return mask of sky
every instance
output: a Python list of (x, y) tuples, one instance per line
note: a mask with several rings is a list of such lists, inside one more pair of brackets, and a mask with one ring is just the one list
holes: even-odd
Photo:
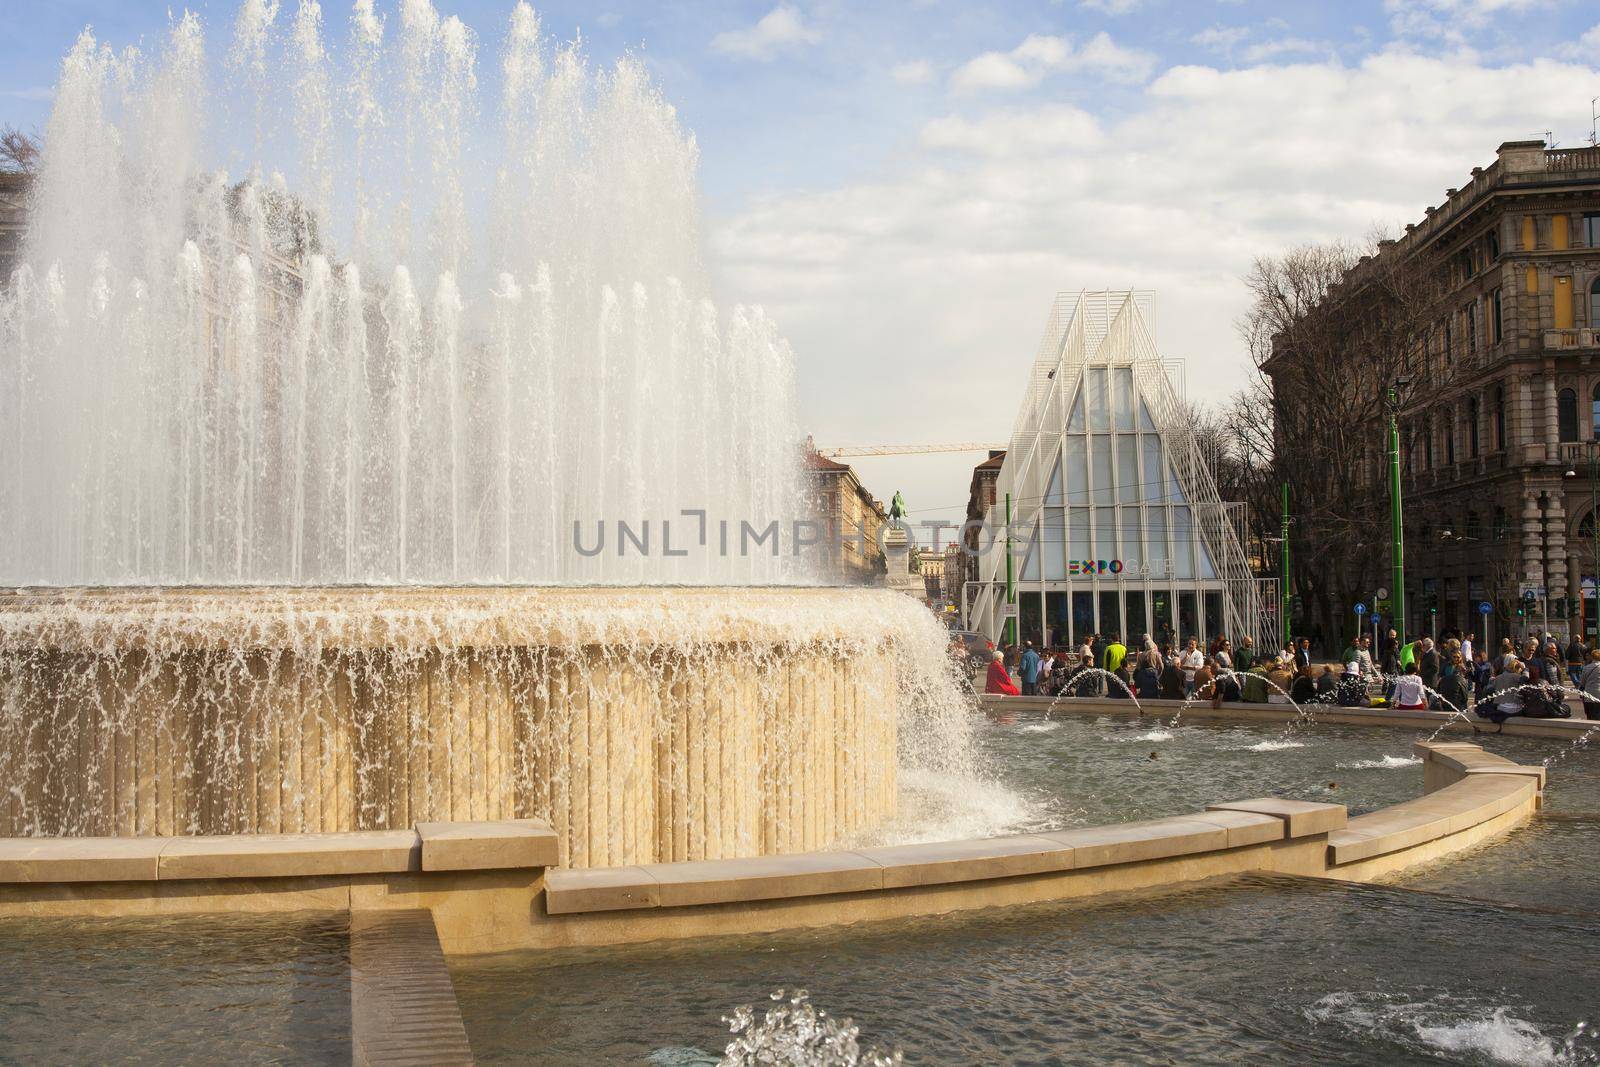
[[(1507, 140), (1547, 137), (1568, 148), (1589, 142), (1600, 84), (1600, 7), (1577, 0), (1376, 0), (1322, 4), (1241, 0), (1068, 0), (1006, 3), (761, 1), (537, 3), (546, 31), (564, 40), (579, 35), (597, 62), (631, 51), (642, 57), (699, 144), (708, 255), (720, 301), (762, 304), (794, 346), (802, 422), (820, 445), (1006, 441), (1053, 294), (1088, 287), (1154, 289), (1163, 357), (1183, 361), (1188, 396), (1218, 401), (1246, 384), (1250, 363), (1234, 326), (1247, 301), (1242, 279), (1253, 259), (1308, 242), (1359, 239), (1418, 220)], [(60, 59), (85, 27), (117, 46), (157, 40), (179, 6), (135, 0), (13, 0), (0, 7), (0, 124), (43, 127)], [(976, 453), (852, 460), (868, 488), (884, 500), (902, 490), (914, 519), (960, 518)], [(435, 0), (441, 14), (458, 14), (490, 49), (501, 37), (511, 0)], [(223, 41), (236, 3), (191, 5)], [(344, 22), (345, 2), (323, 3), (328, 25)]]

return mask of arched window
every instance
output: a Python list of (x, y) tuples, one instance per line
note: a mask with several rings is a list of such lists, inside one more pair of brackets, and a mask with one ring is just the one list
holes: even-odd
[(1468, 509), (1465, 515), (1464, 525), (1461, 532), (1465, 536), (1474, 540), (1482, 540), (1482, 534), (1479, 518), (1475, 510)]
[(1493, 513), (1493, 527), (1491, 531), (1491, 538), (1496, 541), (1502, 541), (1506, 539), (1509, 533), (1509, 526), (1506, 508), (1502, 506), (1495, 506)]
[(1493, 442), (1495, 450), (1504, 450), (1506, 446), (1505, 399), (1504, 386), (1496, 386), (1493, 393)]
[(1560, 390), (1558, 397), (1558, 428), (1559, 440), (1563, 442), (1578, 441), (1577, 403), (1575, 391), (1569, 388)]
[[(1469, 398), (1467, 407), (1469, 457), (1474, 458), (1478, 457), (1480, 453), (1480, 441), (1479, 426), (1480, 404), (1476, 396)], [(1597, 396), (1600, 396), (1600, 386), (1597, 386)]]

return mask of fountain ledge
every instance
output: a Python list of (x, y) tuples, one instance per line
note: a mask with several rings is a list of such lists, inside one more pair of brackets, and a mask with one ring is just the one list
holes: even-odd
[(556, 836), (538, 820), (420, 824), (408, 831), (172, 838), (0, 839), (0, 915), (158, 915), (229, 911), (429, 909), (447, 956), (537, 947), (609, 944), (822, 926), (1135, 891), (1251, 872), (1367, 881), (1477, 845), (1528, 820), (1542, 804), (1544, 768), (1525, 767), (1461, 742), (1417, 742), (1423, 760), (1425, 796), (1350, 820), (1343, 806), (1266, 797), (1214, 804), (1201, 812), (1141, 822), (979, 839), (735, 859), (580, 869), (556, 868)]

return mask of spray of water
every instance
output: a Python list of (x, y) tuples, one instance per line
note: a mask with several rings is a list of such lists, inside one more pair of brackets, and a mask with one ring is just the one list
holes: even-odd
[[(118, 52), (85, 32), (62, 64), (20, 268), (0, 285), (0, 581), (10, 585), (342, 583), (783, 583), (807, 580), (790, 549), (802, 513), (790, 349), (759, 308), (713, 306), (701, 251), (694, 142), (634, 57), (596, 71), (576, 46), (553, 46), (526, 3), (516, 4), (498, 54), (498, 96), (485, 99), (478, 78), (485, 48), (461, 22), (415, 0), (386, 20), (361, 0), (341, 35), (312, 0), (289, 12), (263, 0), (245, 0), (223, 63), (211, 64), (200, 18), (182, 15), (156, 53)], [(745, 547), (741, 522), (761, 532), (777, 519), (784, 551)], [(642, 534), (649, 550), (621, 542), (618, 520)], [(720, 521), (734, 534), (722, 551)]]

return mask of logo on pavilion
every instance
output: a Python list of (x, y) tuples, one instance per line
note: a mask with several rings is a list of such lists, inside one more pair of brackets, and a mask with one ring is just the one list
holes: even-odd
[(1119, 559), (1105, 560), (1068, 560), (1068, 576), (1078, 575), (1115, 574), (1123, 573), (1124, 563)]

